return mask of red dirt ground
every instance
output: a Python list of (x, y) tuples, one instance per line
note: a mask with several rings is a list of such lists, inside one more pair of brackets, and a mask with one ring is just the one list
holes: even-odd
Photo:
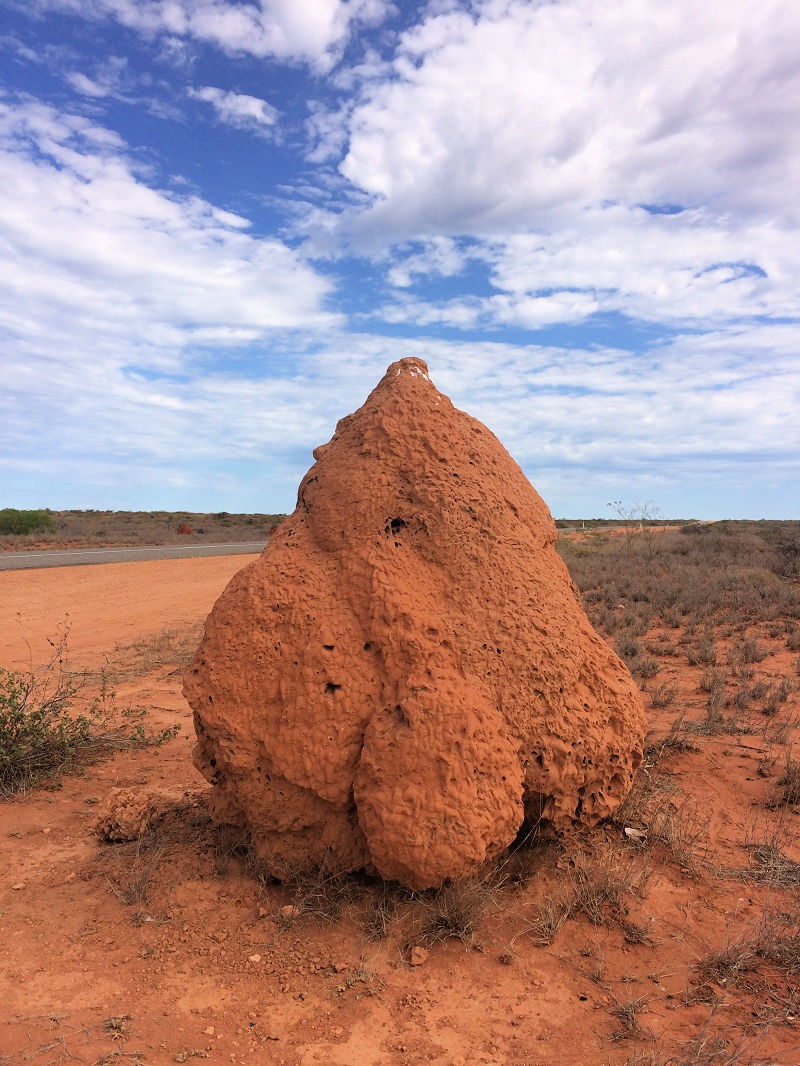
[[(0, 664), (14, 668), (42, 662), (66, 619), (71, 663), (96, 670), (107, 660), (120, 706), (145, 706), (153, 729), (182, 724), (181, 734), (163, 746), (121, 753), (63, 781), (59, 790), (35, 790), (0, 803), (0, 1064), (137, 1062), (158, 1065), (195, 1059), (269, 1066), (499, 1066), (772, 1063), (787, 1066), (800, 1062), (798, 978), (739, 952), (739, 969), (701, 970), (711, 951), (738, 947), (777, 915), (797, 914), (799, 876), (779, 882), (735, 873), (753, 868), (746, 843), (770, 838), (790, 865), (800, 861), (793, 809), (773, 806), (785, 746), (793, 735), (792, 703), (778, 714), (786, 727), (780, 741), (749, 733), (698, 737), (698, 750), (652, 754), (645, 770), (663, 815), (657, 841), (647, 848), (633, 846), (615, 822), (566, 843), (508, 862), (517, 882), (490, 892), (475, 936), (432, 943), (422, 966), (409, 963), (431, 900), (399, 898), (386, 938), (368, 941), (363, 918), (382, 896), (376, 885), (358, 885), (336, 921), (326, 922), (309, 896), (303, 914), (285, 919), (280, 908), (298, 900), (290, 888), (263, 884), (207, 818), (205, 785), (191, 765), (192, 726), (181, 688), (178, 654), (162, 637), (166, 626), (183, 631), (199, 625), (230, 576), (250, 559), (242, 556), (0, 573)], [(157, 832), (133, 844), (104, 844), (93, 832), (96, 805), (113, 786), (170, 787), (179, 797)], [(607, 885), (544, 944), (547, 909), (579, 884), (601, 885)], [(666, 658), (660, 680), (674, 675), (690, 715), (701, 707), (700, 669)], [(758, 671), (789, 677), (792, 657), (776, 643)], [(675, 707), (649, 713), (661, 736), (675, 717)]]

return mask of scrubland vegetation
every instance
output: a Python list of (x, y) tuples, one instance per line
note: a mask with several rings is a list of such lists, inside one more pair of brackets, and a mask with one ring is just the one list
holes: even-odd
[(163, 511), (147, 512), (86, 510), (52, 511), (48, 510), (24, 511), (8, 508), (0, 512), (0, 551), (16, 551), (34, 548), (64, 548), (151, 545), (182, 543), (219, 543), (266, 540), (272, 528), (286, 517), (281, 514), (249, 514), (170, 512)]

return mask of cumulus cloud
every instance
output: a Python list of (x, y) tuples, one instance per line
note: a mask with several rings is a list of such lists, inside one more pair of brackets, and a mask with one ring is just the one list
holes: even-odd
[[(496, 294), (431, 304), (405, 296), (385, 308), (390, 321), (439, 321), (463, 328), (509, 325), (536, 328), (550, 323), (583, 321), (596, 312), (616, 312), (672, 328), (691, 324), (698, 328), (715, 328), (728, 322), (760, 316), (780, 320), (800, 317), (800, 299), (795, 282), (800, 266), (800, 233), (759, 219), (743, 220), (731, 229), (728, 219), (718, 219), (703, 209), (657, 214), (639, 207), (608, 206), (582, 211), (577, 219), (549, 232), (514, 233), (470, 249), (470, 258), (482, 260)], [(428, 261), (428, 253), (399, 258), (388, 271), (388, 279), (396, 285), (410, 286), (418, 260)], [(441, 270), (450, 276), (460, 270), (459, 261), (439, 257)]]
[[(278, 345), (287, 331), (334, 327), (340, 318), (324, 309), (331, 286), (281, 241), (252, 235), (249, 221), (194, 195), (178, 194), (148, 183), (149, 172), (137, 166), (120, 136), (83, 116), (67, 114), (27, 98), (0, 100), (0, 249), (0, 325), (4, 338), (0, 425), (8, 491), (25, 492), (25, 469), (82, 500), (81, 479), (92, 480), (92, 470), (111, 487), (119, 481), (118, 462), (142, 465), (130, 478), (145, 487), (155, 468), (181, 477), (187, 444), (198, 461), (210, 453), (243, 452), (247, 434), (260, 441), (272, 431), (280, 453), (286, 435), (280, 394), (303, 386), (274, 383), (255, 388), (243, 370), (226, 377), (225, 360), (266, 362), (265, 338)], [(263, 410), (239, 400), (258, 397)]]
[(339, 57), (354, 24), (377, 25), (394, 7), (388, 0), (281, 0), (260, 0), (256, 3), (245, 3), (232, 0), (33, 0), (39, 10), (64, 10), (88, 19), (111, 18), (141, 33), (164, 36), (173, 40), (189, 39), (210, 44), (226, 52), (305, 62), (322, 71), (328, 70)]
[(45, 346), (69, 359), (75, 351), (118, 350), (117, 360), (170, 362), (188, 345), (211, 343), (224, 349), (262, 336), (271, 330), (336, 320), (322, 308), (331, 286), (280, 241), (250, 235), (249, 221), (193, 195), (179, 195), (150, 186), (131, 160), (119, 136), (81, 116), (64, 114), (29, 99), (0, 103), (0, 177), (4, 191), (0, 207), (0, 238), (2, 242), (0, 323), (23, 344)]
[[(336, 118), (348, 135), (340, 170), (371, 202), (342, 216), (356, 247), (379, 259), (386, 243), (396, 245), (387, 280), (408, 289), (435, 242), (467, 236), (478, 242), (470, 254), (486, 263), (496, 293), (425, 307), (405, 296), (388, 313), (396, 321), (408, 310), (448, 323), (536, 326), (551, 321), (579, 321), (598, 309), (666, 323), (689, 320), (713, 325), (743, 316), (796, 316), (796, 288), (800, 226), (796, 188), (800, 180), (800, 90), (792, 44), (800, 32), (800, 8), (777, 0), (756, 7), (744, 0), (698, 6), (689, 0), (664, 5), (627, 0), (599, 6), (590, 0), (535, 4), (513, 0), (485, 0), (469, 7), (444, 3), (400, 37), (390, 72), (365, 80), (353, 106), (315, 117), (321, 148), (336, 144)], [(441, 258), (444, 277), (459, 273), (461, 263)], [(404, 250), (411, 240), (423, 250)]]
[(349, 149), (341, 167), (351, 180), (378, 198), (372, 219), (398, 228), (490, 234), (564, 218), (579, 203), (711, 204), (715, 209), (798, 213), (794, 198), (785, 196), (798, 177), (798, 137), (793, 120), (799, 98), (793, 43), (800, 31), (800, 9), (779, 0), (755, 6), (743, 0), (699, 6), (687, 0), (665, 5), (626, 0), (600, 7), (591, 0), (566, 0), (558, 5), (492, 1), (474, 5), (478, 17), (462, 9), (427, 19), (404, 34), (397, 49), (392, 80), (381, 79), (367, 89), (351, 120)]
[[(338, 416), (358, 406), (390, 360), (409, 354), (428, 358), (435, 383), (498, 434), (557, 513), (600, 513), (609, 499), (653, 499), (667, 512), (692, 495), (707, 502), (698, 517), (751, 512), (733, 498), (736, 484), (752, 488), (780, 514), (799, 475), (797, 278), (800, 268), (798, 87), (793, 50), (800, 12), (782, 0), (689, 3), (487, 0), (437, 0), (399, 37), (375, 35), (355, 66), (341, 65), (323, 82), (307, 117), (304, 165), (266, 193), (296, 212), (294, 229), (346, 279), (354, 250), (371, 262), (354, 265), (364, 291), (340, 295), (391, 336), (339, 332), (344, 319), (325, 312), (332, 286), (288, 243), (256, 234), (248, 220), (188, 191), (188, 183), (166, 187), (117, 134), (94, 121), (21, 98), (0, 107), (0, 327), (4, 332), (0, 467), (23, 489), (28, 475), (57, 494), (31, 505), (132, 503), (132, 489), (113, 496), (122, 469), (145, 506), (176, 506), (176, 498), (225, 508), (289, 507), (313, 446), (331, 436)], [(236, 53), (310, 63), (316, 74), (331, 72), (357, 20), (376, 25), (389, 5), (357, 0), (263, 0), (35, 0), (36, 6), (118, 21), (177, 54), (208, 44)], [(71, 56), (59, 60), (88, 113), (131, 96), (131, 72)], [(198, 83), (195, 95), (225, 122), (273, 133), (278, 123), (270, 102)], [(647, 323), (647, 329), (610, 332), (626, 316)], [(563, 345), (521, 342), (544, 328)], [(101, 486), (90, 500), (80, 494), (83, 483)], [(159, 94), (185, 100), (185, 86)]]
[(264, 100), (249, 95), (237, 93), (210, 86), (205, 86), (189, 92), (192, 97), (211, 104), (219, 120), (224, 123), (241, 129), (260, 130), (274, 126), (278, 116), (277, 110)]
[(451, 277), (461, 272), (465, 264), (465, 254), (454, 240), (439, 236), (428, 240), (421, 251), (404, 257), (402, 261), (393, 265), (388, 272), (388, 279), (392, 285), (400, 287), (409, 287), (416, 278)]

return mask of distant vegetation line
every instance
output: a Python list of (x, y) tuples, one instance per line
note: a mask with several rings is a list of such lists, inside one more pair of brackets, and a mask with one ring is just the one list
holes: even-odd
[(0, 550), (12, 551), (27, 548), (47, 548), (123, 546), (205, 543), (232, 543), (267, 540), (271, 532), (286, 516), (272, 513), (240, 514), (224, 512), (213, 513), (153, 511), (68, 510), (60, 511), (45, 509), (30, 511), (7, 508), (0, 511)]

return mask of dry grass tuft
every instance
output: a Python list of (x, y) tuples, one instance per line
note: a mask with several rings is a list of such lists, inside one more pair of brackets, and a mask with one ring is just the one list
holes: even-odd
[(672, 682), (666, 681), (658, 685), (653, 686), (650, 690), (651, 704), (654, 709), (662, 709), (672, 704), (677, 696), (679, 689), (677, 682)]
[(558, 891), (537, 907), (524, 932), (535, 944), (544, 945), (551, 943), (558, 931), (568, 919), (581, 915), (596, 926), (617, 924), (631, 943), (643, 943), (648, 939), (647, 932), (629, 919), (628, 899), (634, 895), (644, 898), (653, 871), (649, 866), (608, 848), (598, 855), (580, 852), (573, 856), (571, 869)]
[(137, 678), (171, 665), (176, 672), (187, 665), (199, 644), (203, 629), (202, 623), (197, 622), (183, 627), (166, 627), (125, 645), (117, 645), (105, 670), (114, 682)]
[(501, 885), (491, 878), (480, 880), (459, 880), (436, 891), (431, 897), (422, 896), (417, 898), (424, 911), (416, 942), (428, 946), (454, 938), (466, 944), (471, 943), (489, 904), (495, 899)]
[(757, 921), (741, 930), (737, 936), (728, 939), (722, 947), (709, 953), (697, 963), (695, 968), (701, 984), (715, 983), (730, 988), (736, 986), (743, 976), (767, 967), (787, 978), (796, 978), (800, 973), (800, 919), (794, 914), (778, 912), (765, 904)]
[(296, 873), (288, 882), (291, 889), (291, 905), (299, 916), (308, 916), (332, 924), (340, 918), (344, 910), (357, 900), (362, 890), (362, 883), (352, 874), (330, 874), (323, 870), (312, 870)]
[(789, 857), (785, 851), (796, 843), (796, 831), (786, 816), (782, 815), (776, 820), (765, 819), (754, 824), (748, 829), (743, 847), (750, 859), (750, 865), (743, 868), (731, 868), (722, 872), (724, 876), (731, 877), (753, 884), (763, 885), (777, 889), (800, 886), (800, 864)]
[(782, 788), (781, 802), (789, 806), (800, 806), (800, 761), (792, 757), (791, 751), (787, 751), (785, 761), (784, 771), (778, 783)]
[(381, 893), (368, 908), (362, 917), (361, 922), (364, 937), (367, 941), (374, 942), (385, 940), (399, 917), (399, 896), (384, 884)]
[(667, 733), (662, 737), (656, 740), (651, 737), (646, 740), (644, 750), (645, 767), (652, 767), (657, 765), (666, 754), (673, 752), (694, 752), (698, 750), (697, 740), (692, 737), (696, 731), (695, 727), (687, 721), (686, 712), (682, 711), (673, 721)]
[(645, 1011), (648, 1001), (647, 997), (640, 997), (635, 999), (631, 998), (623, 1002), (618, 1002), (610, 1009), (610, 1013), (620, 1022), (619, 1028), (612, 1033), (612, 1041), (640, 1040), (647, 1036), (639, 1021), (639, 1015)]

